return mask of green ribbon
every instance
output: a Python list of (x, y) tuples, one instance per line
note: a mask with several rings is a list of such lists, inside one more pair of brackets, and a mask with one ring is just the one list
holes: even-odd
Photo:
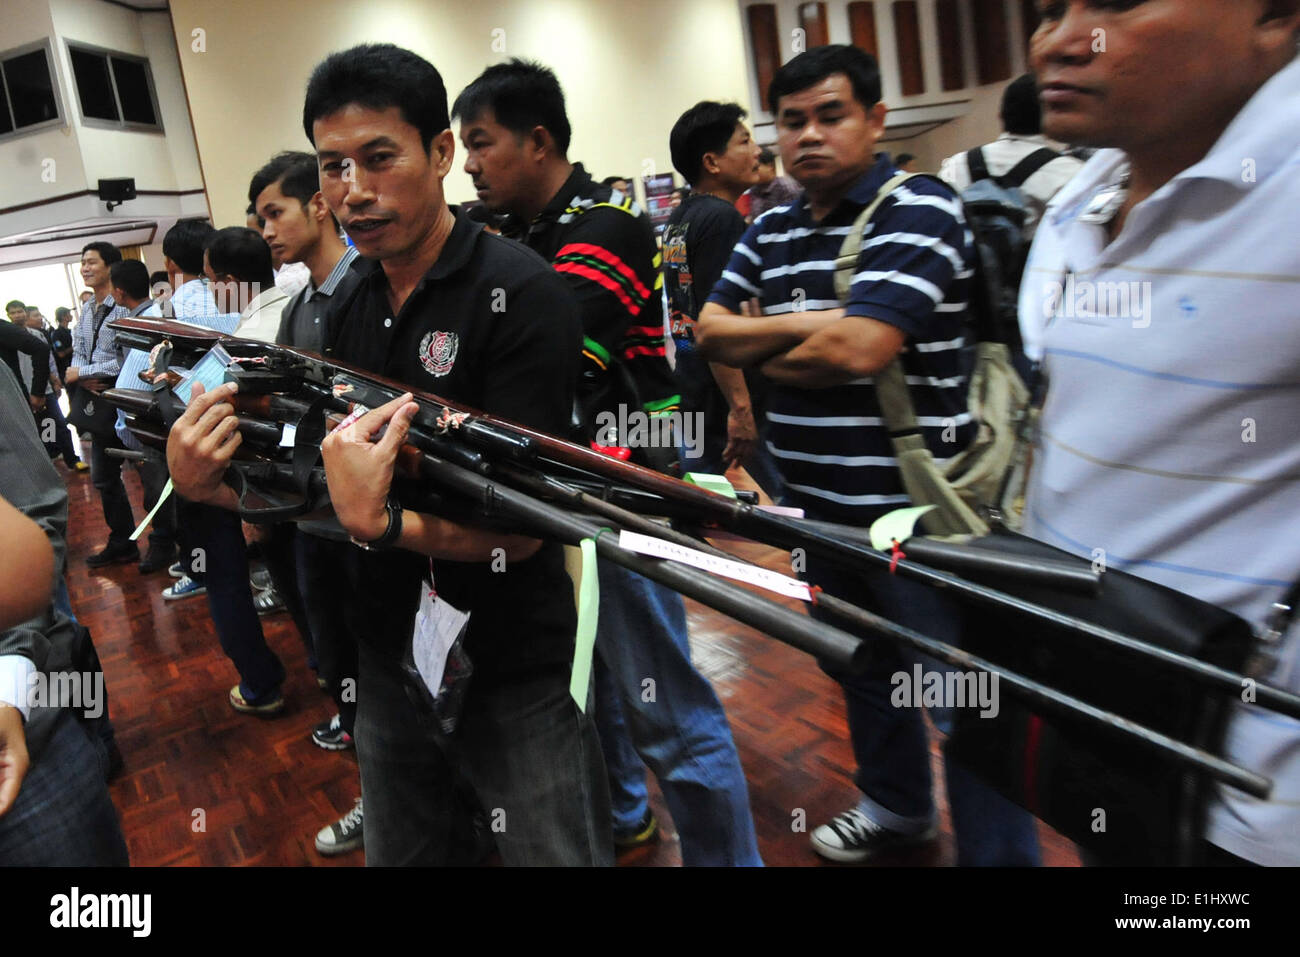
[(594, 538), (583, 538), (579, 544), (582, 564), (578, 593), (577, 624), (574, 655), (571, 677), (570, 693), (581, 712), (585, 713), (588, 696), (599, 606), (599, 585), (597, 573), (596, 543)]

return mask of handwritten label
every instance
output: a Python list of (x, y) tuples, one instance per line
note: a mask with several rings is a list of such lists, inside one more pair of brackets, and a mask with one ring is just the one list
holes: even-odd
[(748, 583), (785, 596), (811, 602), (810, 587), (799, 580), (762, 568), (715, 556), (693, 549), (641, 534), (622, 530), (619, 536), (620, 547), (637, 553), (678, 562), (734, 580)]

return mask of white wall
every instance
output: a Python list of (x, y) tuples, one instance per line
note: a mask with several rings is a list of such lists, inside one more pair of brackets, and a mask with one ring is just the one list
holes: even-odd
[(1002, 132), (999, 110), (1002, 94), (1007, 84), (1003, 82), (975, 88), (964, 92), (963, 96), (972, 99), (969, 112), (926, 134), (905, 140), (891, 141), (885, 146), (892, 155), (906, 152), (915, 154), (918, 161), (915, 168), (920, 171), (937, 172), (940, 163), (949, 156), (992, 141)]
[[(166, 14), (143, 14), (99, 0), (48, 0), (56, 34), (60, 37), (58, 53), (66, 77), (73, 77), (65, 41), (77, 41), (149, 59), (165, 132), (115, 130), (83, 126), (79, 128), (87, 180), (93, 186), (99, 178), (134, 177), (137, 190), (173, 190), (202, 187), (191, 160), (188, 179), (179, 181), (173, 166), (173, 152), (193, 148), (188, 122), (180, 121), (185, 105), (173, 44), (158, 44), (158, 27), (149, 30), (154, 42), (147, 46), (140, 22), (145, 18), (167, 22)], [(80, 122), (79, 103), (73, 107)]]
[[(665, 0), (653, 4), (632, 0), (487, 0), (473, 4), (454, 0), (286, 0), (270, 4), (261, 0), (171, 0), (173, 21), (215, 224), (243, 224), (250, 175), (277, 150), (310, 148), (300, 126), (303, 95), (310, 70), (329, 53), (365, 41), (388, 41), (410, 48), (433, 62), (443, 76), (451, 99), (488, 65), (514, 55), (538, 59), (555, 69), (565, 90), (574, 137), (569, 157), (582, 162), (597, 179), (614, 174), (639, 176), (650, 168), (669, 170), (668, 133), (679, 114), (701, 99), (733, 99), (750, 108), (739, 8), (734, 0)], [(463, 201), (474, 196), (458, 150), (457, 165), (446, 182), (450, 201)], [(196, 51), (194, 30), (202, 30), (203, 52)]]
[[(0, 168), (6, 172), (0, 179), (0, 209), (76, 192), (86, 189), (86, 180), (76, 130), (70, 125), (20, 135), (0, 143)], [(0, 52), (10, 50), (34, 41), (52, 38), (55, 32), (47, 0), (3, 0), (3, 14), (0, 18)], [(58, 42), (54, 39), (55, 71), (64, 75), (56, 80), (65, 120), (71, 122), (73, 106), (69, 101), (70, 84), (66, 82), (67, 68), (58, 55)]]

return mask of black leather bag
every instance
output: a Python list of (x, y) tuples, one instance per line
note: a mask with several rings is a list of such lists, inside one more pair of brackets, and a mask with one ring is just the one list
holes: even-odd
[[(1006, 796), (1081, 846), (1095, 863), (1135, 865), (1197, 864), (1212, 783), (1203, 775), (1172, 762), (1142, 744), (1079, 719), (1056, 717), (1002, 694), (998, 716), (982, 719), (976, 709), (959, 709), (946, 749), (950, 757), (974, 771)], [(969, 606), (962, 646), (968, 651), (1104, 709), (1212, 753), (1220, 753), (1233, 696), (1144, 659), (1117, 652), (1091, 638), (1044, 625), (1025, 623), (1012, 613)], [(1180, 592), (1114, 569), (1106, 570), (1099, 597), (1065, 594), (1041, 587), (967, 576), (989, 586), (1159, 646), (1241, 673), (1257, 643), (1249, 624), (1234, 614)], [(1083, 560), (1024, 536), (1000, 532), (974, 544), (1031, 556)]]
[[(89, 433), (97, 440), (110, 440), (116, 437), (115, 426), (118, 410), (96, 392), (79, 381), (69, 389), (69, 413), (66, 420), (82, 433)], [(111, 387), (113, 383), (109, 381), (105, 387)], [(98, 383), (103, 380), (91, 380)]]

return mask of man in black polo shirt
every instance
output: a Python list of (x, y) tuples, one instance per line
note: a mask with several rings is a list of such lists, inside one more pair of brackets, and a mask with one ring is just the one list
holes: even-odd
[[(678, 404), (664, 350), (657, 253), (650, 221), (628, 197), (595, 183), (580, 165), (567, 160), (570, 130), (562, 91), (554, 74), (543, 66), (516, 60), (489, 68), (457, 97), (454, 109), (468, 154), (466, 168), (487, 208), (510, 214), (503, 231), (545, 256), (573, 290), (581, 308), (584, 354), (597, 381), (632, 381), (633, 389), (598, 388), (584, 397), (584, 442), (604, 432), (601, 420), (641, 417), (668, 412)], [(724, 711), (711, 685), (691, 664), (684, 606), (680, 594), (608, 562), (601, 562), (596, 671), (598, 714), (614, 806), (616, 844), (633, 845), (653, 837), (656, 822), (647, 805), (644, 763), (657, 775), (680, 836), (684, 864), (747, 866), (761, 864), (748, 799), (747, 786)], [(642, 464), (657, 465), (655, 453), (676, 460), (676, 446), (633, 450)]]
[(663, 235), (664, 279), (676, 352), (675, 377), (681, 391), (683, 412), (697, 416), (703, 427), (695, 448), (682, 444), (683, 471), (722, 474), (737, 460), (773, 499), (780, 498), (781, 480), (760, 436), (762, 378), (722, 364), (704, 362), (694, 350), (694, 323), (747, 225), (734, 204), (757, 179), (759, 149), (743, 121), (747, 113), (738, 105), (703, 101), (683, 113), (670, 133), (670, 149), (675, 167), (692, 187), (682, 203), (673, 210)]
[[(461, 525), (440, 517), (387, 507), (397, 446), (406, 434), (414, 406), (397, 399), (326, 439), (322, 449), (337, 519), (354, 538), (378, 550), (353, 548), (348, 564), (352, 597), (349, 624), (359, 640), (360, 664), (356, 737), (366, 815), (368, 864), (432, 864), (453, 861), (466, 840), (454, 782), (459, 775), (475, 790), (507, 864), (599, 864), (611, 861), (608, 800), (598, 745), (591, 723), (569, 695), (576, 615), (560, 545)], [(327, 351), (338, 358), (547, 432), (563, 432), (568, 424), (580, 337), (573, 297), (541, 259), (517, 245), (486, 233), (446, 204), (441, 186), (455, 155), (442, 78), (429, 62), (392, 45), (366, 45), (329, 56), (311, 75), (304, 110), (304, 128), (318, 151), (323, 196), (370, 264), (354, 294), (327, 321)], [(412, 700), (400, 664), (428, 586), (420, 581), (431, 569), (438, 602), (434, 616), (470, 613), (464, 646), (475, 666), (459, 725), (450, 741), (437, 738)], [(172, 431), (168, 454), (176, 487), (189, 497), (231, 507), (234, 493), (220, 482), (223, 468), (239, 442), (228, 399), (232, 385), (195, 399)], [(496, 549), (504, 550), (504, 571), (490, 565)], [(384, 439), (370, 439), (386, 423)]]

